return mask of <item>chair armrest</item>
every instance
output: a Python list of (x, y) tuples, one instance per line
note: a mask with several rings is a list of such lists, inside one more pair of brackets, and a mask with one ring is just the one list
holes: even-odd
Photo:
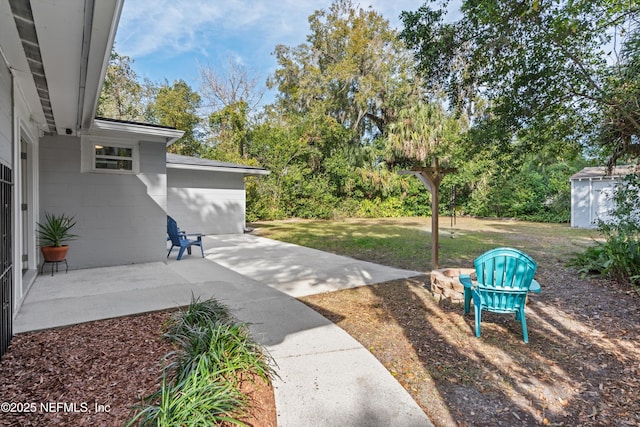
[(197, 238), (197, 240), (201, 240), (201, 239), (203, 235), (202, 233), (184, 233), (184, 236), (187, 238)]
[(459, 277), (459, 279), (462, 285), (466, 288), (472, 289), (473, 285), (471, 278), (469, 274), (461, 274)]
[(534, 279), (533, 279), (529, 287), (529, 290), (530, 292), (539, 293), (541, 292), (541, 288), (539, 283)]

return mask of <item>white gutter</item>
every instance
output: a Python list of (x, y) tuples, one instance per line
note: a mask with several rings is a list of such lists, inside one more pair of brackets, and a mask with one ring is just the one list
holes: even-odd
[(211, 171), (222, 172), (239, 173), (247, 175), (267, 175), (271, 173), (271, 171), (260, 169), (237, 167), (219, 166), (215, 166), (195, 165), (185, 164), (167, 163), (167, 168), (173, 169), (192, 170)]
[(93, 122), (92, 130), (91, 134), (97, 135), (100, 132), (114, 132), (134, 135), (139, 138), (141, 136), (146, 140), (153, 141), (154, 139), (164, 142), (168, 146), (182, 137), (184, 133), (184, 131), (174, 129), (152, 126), (141, 124), (110, 121), (95, 119)]
[[(100, 94), (103, 85), (121, 14), (125, 0), (85, 0), (85, 4), (92, 3), (91, 30), (87, 60), (86, 77), (98, 75), (98, 80), (92, 80), (96, 83), (86, 87), (81, 107), (82, 121), (79, 123), (84, 133), (89, 133), (93, 126)], [(106, 24), (98, 18), (111, 15), (111, 20)]]

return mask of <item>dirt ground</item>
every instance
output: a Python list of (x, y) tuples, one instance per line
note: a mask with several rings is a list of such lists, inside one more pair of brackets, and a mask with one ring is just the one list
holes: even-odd
[[(0, 362), (0, 401), (2, 405), (1, 426), (82, 426), (105, 427), (125, 425), (132, 415), (131, 408), (141, 403), (141, 399), (159, 388), (163, 356), (174, 350), (169, 341), (162, 339), (163, 327), (171, 313), (167, 311), (87, 323), (68, 327), (21, 334), (14, 337), (8, 351)], [(257, 386), (247, 384), (245, 390), (252, 398), (254, 405), (251, 418), (246, 420), (249, 426), (276, 427), (275, 403), (271, 386), (258, 381)]]
[(482, 338), (475, 338), (473, 312), (463, 317), (463, 306), (448, 300), (439, 301), (427, 290), (428, 276), (307, 297), (302, 300), (339, 325), (371, 351), (409, 392), (437, 426), (526, 425), (584, 426), (589, 425), (624, 426), (640, 425), (640, 298), (636, 292), (603, 280), (581, 279), (557, 262), (545, 258), (541, 263), (538, 276), (543, 292), (530, 298), (526, 309), (530, 344), (523, 343), (520, 323), (513, 316), (483, 313)]

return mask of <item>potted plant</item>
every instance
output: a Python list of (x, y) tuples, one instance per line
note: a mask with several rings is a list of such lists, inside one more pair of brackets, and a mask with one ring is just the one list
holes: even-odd
[(66, 255), (69, 247), (65, 243), (78, 237), (69, 231), (75, 226), (74, 217), (68, 217), (63, 214), (58, 215), (45, 212), (45, 221), (42, 223), (37, 223), (38, 242), (45, 261), (50, 262), (57, 262), (66, 259)]

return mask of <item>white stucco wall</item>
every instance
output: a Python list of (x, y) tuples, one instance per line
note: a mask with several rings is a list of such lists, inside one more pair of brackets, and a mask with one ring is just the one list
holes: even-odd
[(618, 181), (617, 179), (607, 178), (609, 179), (583, 179), (571, 181), (571, 226), (581, 228), (596, 228), (598, 219), (606, 220), (610, 217), (609, 213), (614, 206), (611, 196)]
[(168, 168), (167, 176), (168, 213), (177, 221), (180, 228), (189, 232), (208, 234), (236, 234), (244, 232), (246, 207), (245, 196), (244, 175), (240, 173), (234, 173), (178, 169)]
[(64, 213), (75, 217), (77, 225), (73, 231), (80, 236), (71, 243), (67, 259), (71, 269), (130, 264), (165, 260), (166, 254), (166, 178), (165, 145), (161, 143), (139, 142), (140, 174), (80, 173), (81, 151), (80, 139), (76, 137), (46, 136), (40, 140), (40, 218), (44, 218), (44, 212)]

